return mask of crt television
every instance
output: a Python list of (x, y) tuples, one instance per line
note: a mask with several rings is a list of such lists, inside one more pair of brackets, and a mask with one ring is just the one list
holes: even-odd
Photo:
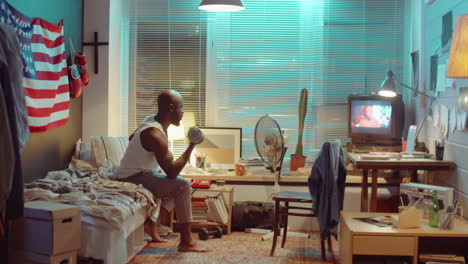
[(353, 95), (348, 97), (348, 134), (351, 139), (353, 144), (372, 145), (401, 145), (401, 140), (402, 132), (404, 125), (404, 106), (401, 95), (391, 98), (378, 95)]

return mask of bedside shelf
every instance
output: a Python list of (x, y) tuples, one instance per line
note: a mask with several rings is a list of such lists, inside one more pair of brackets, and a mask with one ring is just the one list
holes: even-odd
[[(192, 198), (197, 194), (202, 194), (195, 197), (202, 197), (206, 198), (211, 196), (207, 194), (203, 195), (203, 193), (217, 193), (223, 196), (222, 200), (225, 204), (228, 214), (228, 224), (224, 224), (210, 221), (196, 221), (192, 222), (192, 229), (198, 229), (206, 227), (208, 228), (216, 226), (219, 226), (226, 230), (226, 234), (231, 234), (232, 213), (233, 199), (233, 194), (234, 188), (225, 186), (225, 187), (221, 189), (214, 189), (192, 188)], [(177, 223), (174, 217), (174, 211), (171, 214), (171, 229), (174, 230), (174, 225)], [(227, 194), (227, 201), (222, 194)]]

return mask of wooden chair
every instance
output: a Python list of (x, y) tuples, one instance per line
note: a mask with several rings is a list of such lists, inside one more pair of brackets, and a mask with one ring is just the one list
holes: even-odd
[[(306, 192), (278, 192), (271, 197), (275, 202), (273, 229), (274, 231), (272, 248), (271, 249), (270, 256), (273, 256), (276, 246), (277, 241), (277, 237), (279, 236), (281, 221), (283, 221), (283, 236), (281, 246), (283, 249), (286, 241), (287, 234), (288, 216), (290, 215), (294, 216), (313, 217), (318, 216), (313, 212), (311, 203), (313, 202), (310, 193)], [(323, 240), (321, 240), (321, 249), (322, 259), (326, 260), (325, 246)], [(307, 206), (290, 206), (289, 203), (303, 203), (310, 204)], [(331, 250), (331, 240), (332, 239), (328, 238), (328, 246)], [(296, 212), (300, 210), (305, 212)]]

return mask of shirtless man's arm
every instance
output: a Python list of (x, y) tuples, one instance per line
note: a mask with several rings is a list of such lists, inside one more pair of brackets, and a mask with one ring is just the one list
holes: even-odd
[(188, 147), (182, 155), (176, 160), (173, 159), (173, 155), (169, 150), (167, 137), (160, 130), (152, 127), (148, 128), (141, 132), (140, 138), (142, 145), (145, 150), (153, 152), (157, 161), (163, 170), (170, 179), (175, 179), (180, 173), (189, 159), (190, 155), (194, 148), (196, 144), (191, 142)]

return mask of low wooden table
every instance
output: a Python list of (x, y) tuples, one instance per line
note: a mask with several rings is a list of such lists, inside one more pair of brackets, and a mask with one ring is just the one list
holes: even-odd
[(349, 264), (353, 263), (353, 256), (360, 255), (389, 256), (406, 256), (412, 259), (414, 264), (418, 264), (418, 256), (423, 253), (428, 254), (447, 254), (447, 253), (460, 255), (467, 254), (468, 250), (468, 224), (456, 219), (452, 230), (444, 230), (429, 227), (423, 224), (421, 228), (409, 229), (397, 229), (391, 226), (381, 227), (358, 220), (355, 218), (374, 217), (388, 215), (380, 213), (342, 212), (340, 222), (339, 246), (340, 256), (340, 263), (344, 263)]
[(398, 160), (394, 158), (385, 160), (371, 159), (362, 159), (363, 155), (368, 155), (370, 154), (346, 153), (349, 159), (357, 169), (362, 169), (363, 171), (361, 186), (361, 212), (367, 212), (369, 208), (368, 185), (368, 176), (369, 170), (372, 170), (371, 199), (370, 197), (370, 211), (375, 213), (377, 205), (377, 182), (378, 170), (388, 169), (401, 170), (410, 170), (412, 177), (412, 182), (416, 181), (417, 170), (450, 170), (455, 168), (455, 162), (450, 161), (427, 159), (404, 159)]

